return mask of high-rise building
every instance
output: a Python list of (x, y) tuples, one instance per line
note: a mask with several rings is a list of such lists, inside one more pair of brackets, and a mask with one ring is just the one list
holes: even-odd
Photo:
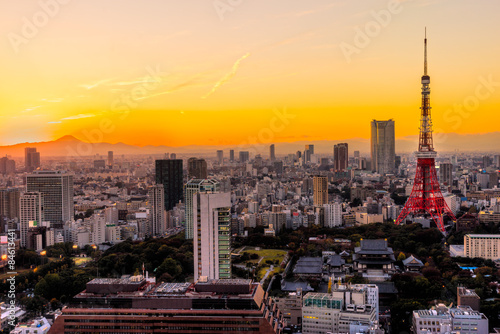
[(7, 157), (4, 157), (0, 158), (0, 174), (11, 174), (15, 173), (16, 170), (15, 165), (15, 161), (10, 159)]
[(26, 147), (25, 150), (25, 168), (26, 172), (31, 172), (35, 170), (39, 167), (40, 167), (40, 153), (36, 151), (38, 150), (36, 148)]
[(323, 205), (324, 211), (324, 226), (327, 227), (337, 227), (342, 225), (342, 204), (340, 203), (334, 203), (330, 204), (325, 204)]
[(348, 144), (346, 143), (340, 143), (336, 145), (334, 145), (334, 167), (336, 171), (343, 171), (347, 169), (348, 163)]
[(219, 184), (216, 180), (210, 179), (193, 179), (188, 181), (185, 187), (184, 199), (185, 203), (185, 233), (186, 239), (193, 239), (193, 229), (194, 221), (195, 217), (193, 209), (194, 201), (196, 201), (195, 194), (202, 192), (219, 192)]
[(273, 164), (275, 171), (278, 175), (282, 174), (283, 172), (283, 161), (275, 161)]
[(275, 235), (281, 233), (286, 226), (286, 213), (282, 212), (276, 212), (272, 211), (274, 212), (269, 213), (269, 226), (271, 226), (272, 225), (275, 231)]
[(219, 165), (223, 165), (223, 150), (217, 150), (217, 160)]
[(313, 179), (313, 197), (314, 205), (318, 207), (328, 203), (328, 184), (327, 177), (325, 176), (314, 176)]
[(249, 159), (249, 152), (247, 151), (240, 151), (239, 154), (239, 161), (240, 163), (244, 163), (248, 161)]
[(400, 155), (396, 155), (395, 158), (395, 171), (398, 171), (401, 164), (401, 157)]
[(162, 236), (165, 232), (165, 222), (166, 224), (165, 213), (164, 188), (163, 184), (157, 184), (152, 186), (149, 190), (149, 199), (148, 204), (150, 216), (149, 219), (149, 225), (146, 231), (146, 235), (153, 236)]
[(453, 181), (453, 177), (452, 173), (453, 169), (453, 164), (449, 163), (441, 163), (440, 166), (439, 171), (440, 171), (439, 175), (439, 179), (440, 183), (447, 186), (451, 186)]
[(194, 219), (195, 223), (193, 227), (194, 243), (194, 280), (197, 281), (200, 277), (205, 276), (209, 279), (227, 279), (231, 278), (231, 248), (230, 243), (231, 239), (230, 230), (231, 206), (231, 193), (214, 193), (206, 192), (193, 195), (197, 198), (193, 202), (193, 212), (197, 213)]
[(165, 210), (168, 211), (172, 210), (176, 204), (183, 199), (183, 161), (179, 159), (172, 159), (168, 160), (155, 160), (155, 174), (156, 184), (162, 184), (164, 187), (164, 192)]
[(305, 145), (305, 150), (303, 156), (303, 162), (304, 164), (309, 162), (311, 161), (311, 157), (314, 153), (314, 145), (310, 145)]
[(386, 121), (381, 121), (373, 120), (371, 123), (371, 166), (372, 170), (380, 174), (393, 173), (395, 168), (395, 122), (391, 119)]
[(191, 179), (193, 178), (198, 179), (206, 179), (208, 176), (207, 168), (207, 164), (205, 160), (196, 158), (193, 157), (188, 160), (188, 178)]
[(25, 192), (20, 196), (20, 200), (19, 204), (20, 212), (19, 218), (20, 226), (20, 243), (21, 247), (27, 247), (28, 241), (27, 241), (29, 225), (30, 221), (36, 223), (34, 224), (40, 223), (44, 220), (43, 211), (43, 195), (39, 192)]
[(230, 150), (229, 158), (230, 162), (234, 162), (234, 150)]
[(50, 222), (53, 227), (58, 228), (62, 228), (63, 224), (74, 219), (73, 184), (73, 175), (63, 171), (53, 171), (37, 170), (31, 174), (27, 175), (26, 182), (28, 192), (38, 192), (42, 193), (43, 197), (44, 220)]
[(108, 151), (108, 153), (107, 164), (109, 169), (112, 169), (114, 161), (113, 156), (113, 151)]
[(500, 155), (495, 155), (494, 158), (494, 164), (496, 168), (500, 168)]
[(3, 218), (14, 219), (19, 217), (19, 201), (21, 193), (19, 189), (13, 188), (9, 188), (7, 189), (0, 189), (0, 223), (3, 224)]
[(170, 159), (172, 160), (176, 160), (176, 154), (175, 153), (171, 153), (170, 155)]
[(105, 160), (99, 159), (101, 160), (94, 160), (94, 169), (98, 170), (102, 170), (105, 169), (106, 165), (106, 164)]
[(491, 160), (490, 156), (483, 156), (482, 161), (483, 159), (483, 168), (487, 168), (487, 167), (491, 166), (492, 162), (492, 158)]
[(272, 144), (270, 146), (270, 159), (271, 161), (275, 161), (276, 157), (275, 156), (275, 146), (276, 145)]

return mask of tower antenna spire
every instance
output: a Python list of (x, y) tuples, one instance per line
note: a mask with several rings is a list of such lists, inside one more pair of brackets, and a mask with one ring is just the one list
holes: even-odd
[(426, 28), (425, 26), (424, 34), (425, 38), (424, 36), (424, 75), (427, 75), (427, 43), (426, 32)]

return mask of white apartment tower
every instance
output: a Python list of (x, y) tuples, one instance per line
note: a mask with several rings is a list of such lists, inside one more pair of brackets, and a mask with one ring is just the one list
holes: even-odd
[(340, 203), (334, 203), (332, 204), (325, 204), (323, 205), (324, 209), (324, 218), (325, 216), (324, 225), (326, 227), (334, 227), (341, 226), (342, 224), (342, 204)]
[(146, 234), (152, 236), (159, 235), (163, 235), (165, 232), (166, 216), (165, 211), (164, 192), (164, 188), (163, 184), (159, 184), (152, 186), (149, 190), (149, 200), (148, 205), (149, 207), (150, 219)]
[(26, 192), (22, 194), (21, 193), (19, 205), (20, 211), (20, 243), (21, 247), (27, 247), (27, 237), (29, 226), (30, 221), (41, 223), (44, 219), (43, 214), (43, 195), (39, 192)]
[(197, 281), (199, 277), (205, 276), (209, 279), (226, 279), (231, 278), (230, 245), (230, 233), (231, 193), (220, 193), (202, 192), (193, 195), (193, 211), (195, 219), (193, 228), (194, 242), (194, 280)]
[(200, 192), (215, 192), (219, 191), (220, 185), (217, 180), (209, 179), (193, 179), (188, 181), (186, 185), (184, 190), (185, 210), (185, 224), (186, 226), (185, 231), (186, 239), (193, 239), (193, 228), (194, 222), (193, 207), (193, 203), (194, 199), (193, 195)]

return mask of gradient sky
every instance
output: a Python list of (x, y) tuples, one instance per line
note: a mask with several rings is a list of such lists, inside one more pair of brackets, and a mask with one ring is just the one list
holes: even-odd
[[(64, 0), (49, 18), (39, 3), (55, 3), (57, 0), (16, 0), (0, 2), (0, 72), (0, 145), (52, 140), (69, 134), (86, 141), (121, 142), (138, 145), (237, 145), (261, 134), (260, 141), (337, 140), (357, 137), (368, 138), (371, 119), (395, 119), (397, 137), (417, 134), (420, 102), (420, 77), (423, 71), (423, 33), (427, 25), (429, 68), (434, 127), (437, 132), (484, 133), (500, 130), (500, 26), (498, 1), (424, 0), (401, 1), (396, 13), (386, 12), (392, 1), (274, 0)], [(285, 109), (294, 116), (284, 127), (272, 127), (275, 110)], [(366, 45), (360, 43), (358, 30), (372, 29)], [(391, 13), (386, 21), (378, 24), (373, 13)], [(358, 47), (349, 60), (341, 49)], [(39, 25), (34, 32), (26, 27), (35, 20)], [(460, 112), (452, 106), (467, 106)]]

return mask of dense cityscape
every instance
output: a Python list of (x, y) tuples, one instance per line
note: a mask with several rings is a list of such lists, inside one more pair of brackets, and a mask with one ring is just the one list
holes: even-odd
[[(231, 333), (377, 334), (404, 333), (423, 334), (500, 333), (500, 148), (495, 140), (481, 148), (444, 150), (454, 144), (434, 128), (431, 93), (434, 76), (432, 38), (422, 26), (418, 60), (420, 85), (414, 92), (419, 105), (412, 110), (417, 117), (370, 111), (371, 119), (359, 118), (352, 136), (334, 140), (297, 134), (289, 141), (277, 135), (296, 117), (294, 109), (275, 109), (259, 128), (257, 135), (235, 145), (225, 137), (215, 144), (208, 134), (195, 144), (174, 145), (176, 130), (171, 128), (171, 141), (147, 141), (155, 132), (134, 123), (122, 142), (105, 140), (119, 122), (103, 118), (97, 127), (83, 128), (84, 136), (73, 136), (74, 130), (56, 139), (27, 140), (22, 133), (0, 148), (0, 279), (1, 333), (20, 334), (99, 333)], [(142, 86), (112, 103), (112, 112), (123, 118), (142, 100), (169, 94), (200, 79), (198, 75), (161, 93), (151, 91), (164, 75), (152, 74), (141, 80)], [(366, 37), (376, 38), (367, 28), (374, 19), (381, 30), (404, 5), (398, 1), (371, 15), (375, 18), (366, 24)], [(241, 1), (214, 1), (213, 6), (221, 22), (244, 8)], [(253, 53), (247, 52), (200, 99), (207, 99), (235, 76), (241, 64)], [(500, 85), (489, 77), (463, 105), (467, 108)], [(47, 17), (54, 17), (69, 4), (57, 0), (39, 3)], [(46, 122), (51, 125), (98, 116), (95, 110)], [(234, 128), (242, 133), (255, 122), (252, 112), (243, 113), (247, 119)], [(339, 44), (348, 64), (355, 53), (353, 45)], [(28, 43), (11, 34), (7, 37), (16, 50)], [(104, 79), (93, 84), (79, 87), (90, 91), (115, 79)], [(302, 17), (321, 11), (312, 9), (282, 16)], [(328, 117), (316, 121), (341, 123), (334, 111)], [(195, 135), (195, 127), (182, 122), (175, 125)], [(417, 132), (403, 138), (410, 121)], [(121, 81), (112, 87), (135, 85), (137, 81)], [(468, 137), (473, 146), (481, 128)], [(55, 105), (66, 98), (42, 100)], [(44, 26), (34, 15), (34, 23), (41, 31)], [(0, 123), (3, 131), (11, 131), (10, 125)], [(339, 4), (333, 3), (320, 8), (325, 11)], [(35, 106), (22, 111), (27, 113), (44, 106)], [(212, 120), (214, 124), (225, 119), (219, 115)], [(436, 83), (442, 93), (442, 78)], [(170, 114), (164, 120), (181, 117)], [(277, 45), (296, 43), (288, 40)]]

